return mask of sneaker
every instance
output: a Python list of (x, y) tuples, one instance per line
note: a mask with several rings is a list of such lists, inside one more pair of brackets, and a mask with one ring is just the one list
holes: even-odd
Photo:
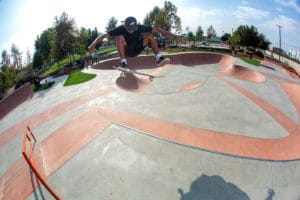
[(166, 64), (170, 64), (170, 59), (168, 58), (164, 58), (166, 57), (161, 56), (157, 62), (159, 64), (156, 64), (160, 67), (165, 65)]
[(127, 68), (127, 64), (125, 62), (121, 62), (120, 65), (120, 67), (125, 68)]

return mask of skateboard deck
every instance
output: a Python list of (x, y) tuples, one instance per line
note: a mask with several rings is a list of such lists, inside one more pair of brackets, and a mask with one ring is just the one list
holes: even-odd
[(154, 78), (158, 78), (163, 77), (165, 76), (159, 75), (160, 76), (154, 75), (152, 75), (147, 73), (143, 73), (135, 70), (130, 70), (132, 69), (125, 68), (114, 66), (113, 65), (113, 69), (115, 69), (121, 71), (121, 76), (126, 76), (127, 73), (136, 74), (148, 77), (151, 80), (149, 81), (153, 81)]

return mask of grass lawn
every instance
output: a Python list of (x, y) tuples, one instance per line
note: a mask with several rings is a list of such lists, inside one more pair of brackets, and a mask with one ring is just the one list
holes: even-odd
[(244, 57), (243, 56), (242, 60), (247, 63), (257, 66), (258, 66), (262, 65), (259, 63), (261, 62), (250, 58)]
[[(70, 63), (70, 58), (66, 58), (62, 60), (58, 63), (53, 64), (52, 66), (44, 71), (43, 74), (49, 74), (59, 69), (60, 69), (66, 64)], [(75, 55), (74, 58), (75, 60), (79, 60), (80, 58), (80, 56), (79, 55)]]
[[(64, 65), (70, 63), (70, 58), (66, 58), (64, 59), (59, 61), (59, 63), (56, 63), (54, 64), (50, 67), (46, 69), (43, 73), (44, 74), (49, 74), (53, 72), (62, 68), (63, 68)], [(115, 47), (110, 47), (106, 48), (99, 50), (95, 51), (100, 55), (101, 55), (111, 52), (115, 51), (118, 49)], [(75, 55), (74, 58), (74, 60), (79, 60), (80, 58), (80, 56), (79, 55)], [(88, 56), (88, 53), (86, 53), (86, 56)]]
[(96, 75), (94, 74), (90, 74), (81, 72), (80, 70), (75, 70), (77, 71), (72, 72), (69, 76), (67, 80), (65, 81), (64, 86), (68, 86), (78, 84), (89, 81), (90, 80), (96, 77)]

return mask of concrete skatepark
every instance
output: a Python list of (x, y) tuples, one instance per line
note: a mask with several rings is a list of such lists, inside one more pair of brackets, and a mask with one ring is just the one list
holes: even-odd
[(61, 199), (240, 199), (296, 199), (300, 199), (300, 126), (299, 122), (300, 110), (300, 81), (290, 76), (279, 67), (275, 65), (255, 67), (244, 62), (238, 58), (227, 55), (211, 53), (179, 53), (165, 56), (171, 58), (172, 63), (160, 68), (154, 67), (154, 56), (142, 56), (128, 60), (130, 66), (143, 72), (165, 76), (151, 81), (146, 77), (129, 74), (125, 77), (120, 76), (120, 72), (111, 68), (119, 62), (118, 58), (106, 60), (84, 71), (97, 74), (96, 78), (83, 84), (66, 87), (62, 86), (67, 77), (63, 76), (55, 79), (55, 85), (48, 90), (29, 95), (27, 101), (22, 92), (24, 102), (6, 114), (1, 120), (0, 154), (1, 158), (0, 199), (54, 199), (35, 176), (21, 154), (23, 135), (29, 125), (37, 140), (34, 146), (34, 159), (36, 166), (49, 185)]

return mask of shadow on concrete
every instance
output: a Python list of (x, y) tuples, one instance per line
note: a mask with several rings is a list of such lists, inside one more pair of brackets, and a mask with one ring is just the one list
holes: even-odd
[(142, 92), (150, 83), (151, 82), (147, 79), (143, 79), (136, 77), (134, 74), (128, 73), (123, 77), (124, 76), (120, 76), (116, 81), (116, 85), (117, 83), (118, 87), (127, 91), (136, 92)]
[(275, 193), (273, 189), (269, 188), (268, 189), (268, 195), (266, 199), (264, 200), (272, 200), (274, 195), (275, 195)]
[(33, 191), (34, 197), (35, 200), (40, 200), (38, 199), (44, 200), (46, 199), (44, 195), (43, 191), (41, 187), (42, 186), (38, 178), (30, 168), (30, 175), (31, 183)]
[(229, 182), (226, 182), (222, 177), (218, 176), (208, 176), (204, 174), (203, 174), (194, 181), (192, 183), (190, 187), (190, 191), (186, 193), (181, 189), (179, 187), (178, 192), (179, 192), (181, 196), (180, 200), (202, 200), (215, 199), (246, 200), (250, 200), (250, 199), (247, 194), (240, 189), (235, 185)]

